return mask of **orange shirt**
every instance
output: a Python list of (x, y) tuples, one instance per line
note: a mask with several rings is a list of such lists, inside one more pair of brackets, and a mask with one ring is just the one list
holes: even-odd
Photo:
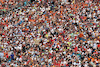
[(4, 3), (4, 0), (0, 0), (1, 3)]
[(79, 36), (79, 37), (83, 37), (83, 36), (82, 32)]

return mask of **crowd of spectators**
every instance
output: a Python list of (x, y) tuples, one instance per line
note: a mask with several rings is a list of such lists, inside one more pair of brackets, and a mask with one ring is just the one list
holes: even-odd
[(83, 0), (77, 1), (79, 0), (75, 0), (68, 2), (68, 0), (40, 0), (31, 2), (26, 0), (20, 1), (16, 0), (8, 3), (7, 1), (2, 3), (0, 3), (1, 5), (0, 7), (2, 8), (0, 11), (0, 67), (100, 67), (100, 1), (98, 0)]

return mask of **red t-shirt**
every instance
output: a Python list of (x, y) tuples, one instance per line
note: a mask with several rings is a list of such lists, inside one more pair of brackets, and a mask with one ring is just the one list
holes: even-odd
[(76, 51), (74, 52), (77, 52), (78, 48), (76, 46), (74, 50)]
[(97, 46), (100, 47), (100, 44)]

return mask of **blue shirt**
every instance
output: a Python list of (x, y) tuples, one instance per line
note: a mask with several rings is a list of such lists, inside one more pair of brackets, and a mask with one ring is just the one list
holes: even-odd
[(14, 59), (14, 54), (11, 54), (11, 59)]

